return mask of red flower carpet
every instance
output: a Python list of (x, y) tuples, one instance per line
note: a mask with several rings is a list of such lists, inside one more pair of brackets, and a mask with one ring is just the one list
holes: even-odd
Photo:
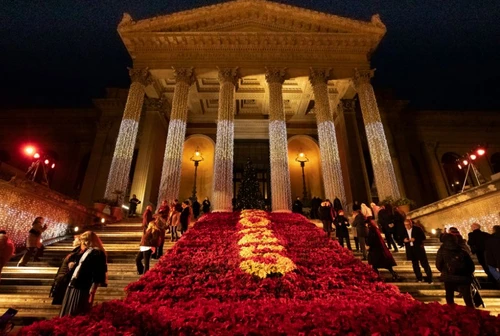
[(448, 306), (435, 303), (423, 304), (400, 292), (395, 286), (383, 283), (374, 272), (337, 243), (326, 239), (324, 233), (298, 214), (268, 214), (260, 211), (248, 212), (211, 214), (201, 218), (196, 224), (155, 267), (127, 288), (128, 295), (125, 300), (108, 302), (97, 306), (86, 316), (58, 318), (36, 323), (21, 330), (20, 335), (259, 335), (500, 335), (500, 319), (484, 311), (471, 310), (461, 306)]

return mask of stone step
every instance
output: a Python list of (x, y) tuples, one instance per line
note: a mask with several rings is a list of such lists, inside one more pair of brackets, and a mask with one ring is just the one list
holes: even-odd
[[(51, 289), (51, 285), (30, 286), (28, 285), (24, 286), (20, 285), (0, 285), (0, 299), (6, 294), (38, 294), (47, 296)], [(125, 290), (121, 287), (117, 287), (110, 286), (106, 287), (101, 287), (98, 289), (99, 293), (103, 293), (107, 295), (115, 295), (119, 296), (123, 294)]]
[[(2, 285), (18, 285), (23, 286), (25, 285), (32, 286), (36, 285), (51, 286), (53, 282), (53, 276), (51, 277), (32, 277), (34, 278), (22, 277), (2, 278)], [(135, 281), (139, 279), (139, 275), (134, 276), (130, 275), (128, 276), (108, 276), (108, 285), (110, 286), (123, 288), (131, 282)]]

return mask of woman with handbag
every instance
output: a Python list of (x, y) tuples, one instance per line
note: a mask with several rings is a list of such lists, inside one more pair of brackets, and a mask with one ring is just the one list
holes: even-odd
[(60, 317), (69, 315), (73, 316), (89, 312), (92, 307), (97, 289), (99, 287), (107, 287), (107, 259), (106, 252), (97, 234), (91, 231), (87, 231), (80, 236), (80, 250), (75, 257), (75, 267), (68, 287), (65, 294), (60, 313)]

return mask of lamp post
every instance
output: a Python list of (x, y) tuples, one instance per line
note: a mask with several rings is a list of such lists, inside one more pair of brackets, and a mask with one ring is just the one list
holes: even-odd
[(304, 169), (305, 167), (305, 163), (309, 161), (309, 160), (306, 155), (302, 152), (300, 152), (297, 156), (295, 160), (296, 161), (300, 163), (302, 171), (303, 189), (303, 203), (305, 203), (308, 197), (307, 198), (307, 193), (305, 177)]
[(458, 168), (461, 169), (466, 166), (467, 166), (467, 171), (466, 169), (465, 178), (462, 187), (461, 192), (463, 192), (467, 183), (467, 179), (470, 172), (472, 170), (474, 176), (479, 187), (480, 184), (481, 186), (481, 182), (478, 175), (479, 173), (473, 163), (477, 158), (483, 156), (486, 152), (486, 151), (483, 147), (479, 146), (473, 151), (465, 154), (465, 155), (461, 162), (459, 160), (458, 164)]
[(197, 191), (197, 184), (196, 186), (197, 180), (197, 171), (199, 163), (200, 162), (204, 160), (204, 159), (201, 154), (201, 153), (197, 147), (195, 152), (193, 156), (189, 159), (194, 162), (194, 183), (192, 192), (191, 201), (193, 202), (197, 200), (197, 195), (196, 197)]

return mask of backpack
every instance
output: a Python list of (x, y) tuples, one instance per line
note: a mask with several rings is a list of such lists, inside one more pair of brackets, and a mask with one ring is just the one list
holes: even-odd
[(467, 252), (461, 249), (456, 249), (458, 250), (453, 250), (449, 251), (450, 253), (449, 257), (446, 264), (447, 273), (451, 275), (467, 276), (472, 274), (474, 272), (473, 268), (471, 271), (471, 259)]

